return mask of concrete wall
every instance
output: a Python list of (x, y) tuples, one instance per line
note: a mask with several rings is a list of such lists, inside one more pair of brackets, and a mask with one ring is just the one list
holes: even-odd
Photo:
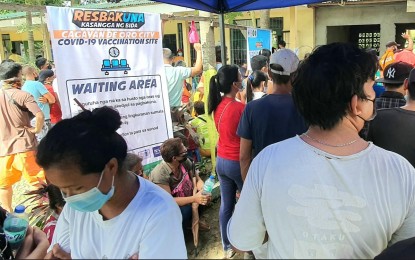
[(385, 52), (385, 45), (387, 41), (395, 40), (395, 23), (415, 23), (415, 17), (413, 13), (407, 13), (406, 8), (406, 2), (402, 3), (392, 4), (378, 4), (374, 6), (338, 6), (322, 7), (316, 8), (316, 21), (315, 19), (316, 27), (316, 40), (315, 44), (318, 45), (326, 44), (328, 42), (327, 35), (327, 26), (358, 25), (365, 25), (380, 24), (380, 31), (381, 35), (380, 42), (380, 53)]
[[(315, 45), (315, 30), (314, 9), (302, 6), (298, 6), (297, 9), (297, 41), (294, 48), (298, 48), (298, 54), (300, 59), (302, 59), (306, 53), (310, 53)], [(290, 34), (291, 36), (291, 31)]]

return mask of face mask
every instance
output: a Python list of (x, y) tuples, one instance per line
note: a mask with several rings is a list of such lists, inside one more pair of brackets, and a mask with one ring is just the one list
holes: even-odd
[(114, 177), (113, 175), (112, 186), (110, 190), (107, 194), (103, 194), (98, 188), (101, 182), (104, 171), (102, 171), (98, 185), (90, 190), (86, 192), (68, 197), (67, 197), (62, 193), (63, 196), (67, 204), (74, 209), (83, 212), (92, 212), (101, 209), (104, 204), (113, 196), (114, 192)]
[(371, 100), (370, 99), (366, 99), (367, 101), (371, 101), (373, 106), (373, 109), (372, 116), (367, 119), (365, 119), (362, 117), (358, 115), (358, 117), (362, 119), (363, 121), (368, 122), (372, 121), (376, 116), (377, 115), (377, 111), (375, 101), (375, 99)]
[(243, 87), (242, 82), (234, 82), (238, 84), (235, 84), (239, 91), (242, 91), (243, 89)]
[(50, 64), (49, 64), (47, 68), (48, 69), (50, 69), (51, 71), (52, 67)]
[(180, 163), (184, 163), (187, 159), (187, 157), (184, 157), (180, 160), (177, 161)]
[(182, 56), (183, 54), (182, 53), (178, 53), (178, 56)]

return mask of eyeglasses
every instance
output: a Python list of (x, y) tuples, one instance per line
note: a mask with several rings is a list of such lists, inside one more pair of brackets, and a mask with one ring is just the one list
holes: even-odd
[(372, 99), (366, 98), (361, 98), (364, 100), (371, 101), (373, 104), (375, 102), (376, 98)]
[(187, 155), (188, 151), (187, 150), (183, 152), (178, 154), (177, 156), (181, 156), (182, 157)]
[(368, 119), (364, 121), (370, 121), (374, 119), (376, 117), (377, 113), (376, 103), (375, 102), (376, 98), (372, 99), (366, 98), (362, 98), (362, 100), (364, 100), (371, 101), (373, 104), (373, 111), (372, 116)]

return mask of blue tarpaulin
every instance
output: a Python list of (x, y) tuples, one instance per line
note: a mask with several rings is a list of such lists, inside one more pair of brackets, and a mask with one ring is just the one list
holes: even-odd
[(325, 2), (321, 0), (156, 0), (156, 2), (161, 2), (179, 6), (181, 6), (209, 12), (214, 13), (223, 13), (244, 11), (266, 9), (279, 8), (299, 5), (316, 3)]

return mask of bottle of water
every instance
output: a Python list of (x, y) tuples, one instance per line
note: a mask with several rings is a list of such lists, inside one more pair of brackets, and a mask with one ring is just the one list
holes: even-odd
[(25, 206), (21, 205), (17, 205), (15, 209), (14, 213), (9, 213), (5, 219), (3, 227), (6, 238), (15, 256), (17, 251), (23, 242), (25, 238), (27, 229), (29, 224), (29, 220), (27, 215), (25, 213)]
[(212, 174), (205, 182), (203, 188), (202, 195), (211, 195), (212, 193), (213, 188), (215, 183), (215, 178)]

